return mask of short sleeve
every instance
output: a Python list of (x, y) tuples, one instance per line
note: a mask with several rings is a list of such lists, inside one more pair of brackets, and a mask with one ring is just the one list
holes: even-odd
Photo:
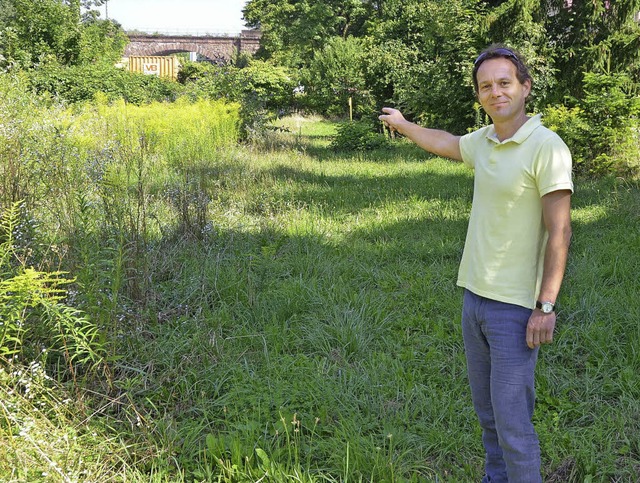
[(540, 197), (552, 192), (560, 190), (567, 190), (574, 191), (572, 176), (572, 159), (569, 149), (559, 136), (554, 133), (551, 137), (544, 142), (538, 152), (535, 160), (534, 169), (536, 181)]
[(459, 141), (459, 145), (463, 163), (472, 168), (474, 168), (477, 151), (481, 139), (486, 137), (485, 129), (481, 129), (462, 136)]

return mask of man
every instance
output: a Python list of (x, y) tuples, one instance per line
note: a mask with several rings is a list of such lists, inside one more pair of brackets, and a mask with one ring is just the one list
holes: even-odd
[(474, 193), (468, 231), (457, 282), (464, 290), (462, 326), (473, 403), (483, 431), (482, 438), (486, 453), (484, 482), (534, 483), (541, 481), (539, 442), (531, 420), (534, 406), (534, 373), (539, 345), (552, 342), (556, 319), (554, 307), (564, 274), (571, 234), (570, 219), (570, 197), (573, 191), (570, 153), (561, 139), (541, 124), (540, 116), (528, 117), (525, 110), (525, 102), (531, 90), (532, 79), (521, 57), (511, 49), (495, 45), (483, 51), (475, 61), (473, 72), (474, 87), (480, 104), (493, 121), (492, 125), (463, 136), (421, 127), (406, 120), (398, 109), (384, 108), (380, 118), (389, 128), (406, 136), (427, 151), (465, 163), (474, 170)]

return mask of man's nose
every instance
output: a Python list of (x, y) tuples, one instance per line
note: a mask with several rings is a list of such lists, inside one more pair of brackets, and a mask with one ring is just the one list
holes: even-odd
[(500, 85), (496, 83), (492, 85), (491, 92), (492, 96), (499, 96), (501, 93)]

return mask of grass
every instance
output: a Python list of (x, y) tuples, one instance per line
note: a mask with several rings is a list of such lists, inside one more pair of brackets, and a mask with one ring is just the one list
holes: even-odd
[[(155, 170), (149, 186), (162, 184), (165, 175), (184, 192), (205, 194), (203, 218), (196, 217), (201, 206), (192, 201), (183, 217), (172, 212), (171, 197), (144, 187), (148, 226), (124, 217), (125, 234), (146, 234), (138, 251), (131, 250), (136, 237), (111, 245), (98, 223), (103, 209), (91, 203), (85, 221), (96, 238), (57, 239), (58, 245), (69, 244), (68, 256), (60, 260), (86, 281), (75, 301), (102, 327), (109, 350), (109, 385), (90, 383), (77, 388), (41, 381), (48, 394), (65, 394), (82, 412), (49, 413), (34, 429), (51, 444), (40, 448), (17, 436), (26, 418), (6, 410), (0, 420), (0, 435), (6, 458), (0, 458), (1, 480), (68, 481), (47, 466), (53, 455), (65, 454), (70, 479), (84, 470), (96, 481), (217, 481), (392, 482), (479, 481), (483, 471), (480, 432), (470, 403), (460, 326), (461, 294), (455, 283), (472, 196), (472, 176), (464, 167), (430, 156), (399, 140), (390, 149), (365, 153), (335, 153), (327, 147), (336, 126), (320, 119), (290, 118), (279, 121), (289, 132), (274, 132), (259, 145), (232, 147), (201, 153), (198, 164), (188, 166), (191, 181)], [(637, 181), (605, 179), (597, 181), (578, 180), (573, 213), (574, 237), (565, 284), (559, 300), (559, 326), (555, 342), (541, 351), (537, 377), (538, 399), (535, 420), (540, 436), (547, 481), (636, 481), (640, 472), (640, 305), (637, 295), (640, 243), (640, 192)], [(74, 440), (72, 447), (54, 444), (49, 431)], [(176, 229), (187, 218), (199, 230)], [(53, 408), (52, 395), (38, 399)], [(7, 378), (2, 390), (16, 392)], [(111, 285), (119, 272), (117, 294)]]

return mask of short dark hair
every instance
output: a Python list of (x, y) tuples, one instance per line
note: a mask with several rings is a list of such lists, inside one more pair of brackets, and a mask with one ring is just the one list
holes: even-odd
[(513, 49), (500, 44), (493, 44), (481, 52), (474, 62), (473, 73), (472, 72), (473, 78), (474, 88), (477, 94), (478, 90), (477, 72), (480, 66), (484, 61), (495, 58), (505, 58), (514, 64), (516, 68), (516, 77), (521, 84), (528, 80), (532, 83), (532, 79), (527, 66), (519, 53)]

